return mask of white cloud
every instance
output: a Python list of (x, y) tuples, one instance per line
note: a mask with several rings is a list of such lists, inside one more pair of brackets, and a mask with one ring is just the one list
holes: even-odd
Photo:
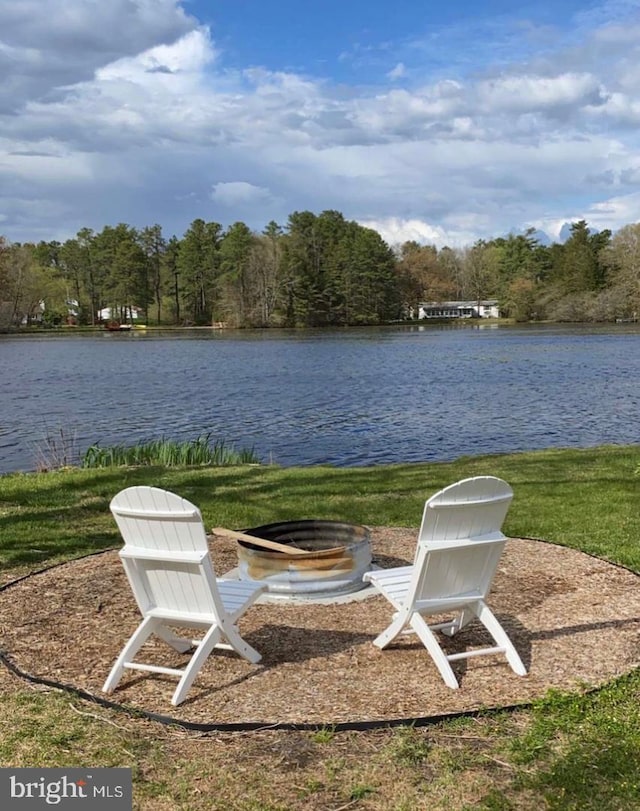
[(125, 57), (96, 70), (95, 78), (98, 82), (121, 79), (143, 84), (147, 82), (162, 81), (163, 75), (176, 73), (193, 74), (202, 70), (215, 59), (216, 54), (205, 28), (191, 31), (172, 43), (155, 46), (134, 57)]
[[(635, 189), (639, 181), (640, 41), (621, 23), (580, 31), (581, 40), (559, 50), (553, 38), (537, 58), (487, 63), (481, 72), (419, 70), (407, 54), (394, 56), (383, 84), (358, 87), (288, 71), (270, 71), (263, 67), (230, 68), (210, 29), (187, 15), (177, 0), (48, 0), (50, 15), (36, 14), (36, 0), (0, 0), (0, 68), (8, 66), (7, 79), (0, 88), (0, 183), (7, 236), (21, 240), (44, 234), (68, 236), (85, 224), (97, 228), (122, 220), (140, 226), (156, 221), (178, 234), (197, 216), (227, 224), (241, 218), (257, 229), (273, 218), (282, 222), (291, 211), (335, 209), (376, 229), (391, 243), (413, 240), (458, 246), (532, 224), (546, 224), (547, 229), (580, 216), (620, 226), (637, 213)], [(40, 210), (38, 222), (27, 215)]]
[(0, 88), (0, 110), (18, 110), (30, 99), (50, 99), (60, 88), (91, 79), (97, 69), (124, 56), (133, 56), (155, 45), (171, 42), (194, 27), (197, 22), (188, 16), (177, 0), (45, 0), (0, 0), (0, 74), (3, 78)]
[(535, 76), (510, 76), (494, 80), (480, 82), (477, 89), (482, 105), (491, 112), (511, 111), (518, 112), (549, 111), (560, 108), (576, 110), (587, 105), (596, 105), (605, 102), (603, 90), (599, 81), (587, 73), (564, 73), (553, 77)]
[(395, 67), (386, 74), (389, 79), (394, 80), (399, 79), (405, 76), (407, 72), (405, 66), (401, 61), (395, 65)]
[(628, 224), (640, 222), (640, 191), (628, 195), (613, 197), (591, 205), (587, 208), (582, 219), (586, 219), (590, 226), (597, 230), (609, 229), (616, 230), (623, 224)]
[(418, 137), (431, 126), (439, 133), (446, 129), (459, 113), (465, 110), (464, 88), (459, 82), (447, 81), (413, 90), (393, 89), (386, 93), (361, 97), (354, 102), (347, 114), (348, 119), (364, 132), (380, 140), (403, 139), (412, 133)]
[(242, 206), (247, 204), (251, 205), (271, 201), (271, 196), (268, 189), (260, 187), (244, 181), (235, 181), (233, 182), (221, 182), (214, 185), (211, 192), (211, 199), (222, 206), (229, 207)]
[(4, 157), (0, 157), (0, 177), (7, 173), (25, 180), (36, 180), (42, 184), (63, 183), (71, 183), (93, 179), (90, 161), (86, 156), (71, 154), (66, 154), (23, 152), (13, 150)]
[(380, 219), (364, 220), (359, 221), (361, 225), (377, 231), (390, 246), (401, 245), (408, 241), (414, 241), (423, 244), (433, 245), (439, 248), (446, 246), (453, 247), (462, 246), (474, 240), (473, 231), (469, 230), (447, 229), (437, 226), (432, 226), (427, 222), (417, 219), (403, 219), (394, 217)]
[(628, 126), (637, 126), (640, 122), (640, 99), (628, 95), (624, 93), (616, 92), (611, 94), (604, 105), (597, 107), (590, 111), (593, 117), (606, 121), (609, 125)]

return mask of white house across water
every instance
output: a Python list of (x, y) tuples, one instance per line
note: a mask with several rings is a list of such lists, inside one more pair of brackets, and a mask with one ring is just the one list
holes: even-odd
[(141, 310), (133, 305), (127, 305), (127, 306), (119, 308), (106, 307), (99, 310), (97, 314), (99, 321), (104, 322), (114, 319), (138, 320)]
[(460, 301), (428, 302), (418, 303), (418, 319), (431, 319), (435, 318), (442, 319), (471, 318), (498, 318), (500, 314), (497, 300)]

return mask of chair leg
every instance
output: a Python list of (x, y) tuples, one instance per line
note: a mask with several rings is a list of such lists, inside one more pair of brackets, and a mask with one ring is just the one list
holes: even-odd
[(247, 643), (241, 636), (237, 630), (236, 626), (229, 624), (222, 627), (222, 633), (229, 644), (241, 657), (254, 664), (260, 661), (262, 657), (260, 653)]
[(171, 700), (172, 705), (176, 706), (184, 701), (187, 693), (202, 666), (213, 650), (224, 638), (237, 653), (252, 663), (260, 662), (261, 654), (244, 641), (233, 625), (222, 628), (215, 624), (207, 632), (196, 649), (179, 682)]
[(407, 623), (408, 618), (406, 613), (396, 613), (391, 624), (372, 641), (374, 645), (382, 649), (386, 647), (401, 634)]
[(184, 700), (188, 691), (202, 666), (220, 640), (222, 635), (219, 626), (214, 625), (207, 632), (198, 646), (184, 671), (171, 700), (172, 705), (176, 706)]
[(415, 611), (411, 617), (410, 624), (413, 629), (421, 640), (431, 656), (445, 683), (450, 688), (457, 689), (459, 685), (446, 655), (440, 646), (433, 632), (423, 617)]
[(463, 608), (460, 612), (453, 626), (447, 629), (442, 629), (442, 633), (447, 636), (452, 637), (465, 627), (476, 615), (474, 612), (467, 608)]
[(133, 661), (136, 654), (152, 634), (158, 630), (159, 622), (156, 618), (147, 617), (142, 621), (121, 652), (112, 668), (109, 675), (102, 688), (103, 692), (108, 694), (113, 692), (120, 680), (125, 670), (124, 663), (128, 661)]
[(155, 634), (179, 653), (184, 653), (194, 647), (193, 643), (191, 641), (178, 636), (168, 627), (164, 625), (160, 625), (154, 629)]
[(506, 657), (511, 667), (516, 674), (523, 676), (527, 675), (527, 671), (520, 657), (511, 641), (495, 616), (484, 602), (480, 602), (478, 607), (477, 614), (478, 618), (486, 628), (499, 646), (504, 648)]

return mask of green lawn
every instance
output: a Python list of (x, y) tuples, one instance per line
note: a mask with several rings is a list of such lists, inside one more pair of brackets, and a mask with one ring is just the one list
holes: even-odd
[[(253, 732), (197, 736), (102, 709), (57, 692), (33, 688), (4, 672), (0, 673), (0, 765), (120, 765), (133, 767), (135, 807), (142, 809), (379, 809), (563, 809), (588, 810), (640, 809), (640, 674), (636, 671), (595, 694), (579, 696), (548, 695), (531, 709), (448, 722), (423, 729), (405, 728), (354, 733)], [(516, 492), (505, 530), (509, 535), (543, 538), (592, 553), (640, 571), (639, 447), (606, 447), (588, 450), (559, 450), (512, 455), (469, 457), (449, 463), (400, 465), (350, 469), (253, 466), (230, 468), (132, 468), (0, 476), (0, 564), (3, 579), (62, 560), (120, 544), (107, 504), (116, 491), (133, 484), (153, 484), (179, 493), (200, 506), (207, 526), (245, 527), (294, 518), (323, 518), (375, 525), (418, 527), (425, 499), (440, 488), (462, 477), (485, 474), (504, 477)]]

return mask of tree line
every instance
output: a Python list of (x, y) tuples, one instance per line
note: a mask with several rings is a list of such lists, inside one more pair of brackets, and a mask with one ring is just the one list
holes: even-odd
[(570, 237), (563, 243), (541, 244), (533, 230), (478, 242), (464, 248), (425, 246), (412, 241), (391, 248), (376, 231), (345, 219), (340, 212), (329, 210), (317, 215), (308, 211), (291, 213), (284, 228), (272, 220), (259, 234), (240, 221), (225, 229), (218, 223), (195, 219), (181, 238), (165, 236), (160, 224), (138, 229), (124, 223), (104, 227), (99, 233), (85, 227), (65, 242), (11, 243), (0, 235), (0, 328), (35, 322), (97, 325), (101, 311), (108, 307), (116, 320), (129, 321), (134, 306), (146, 325), (208, 325), (219, 323), (234, 327), (313, 327), (387, 323), (417, 316), (419, 302), (429, 301), (498, 299), (502, 315), (518, 320), (593, 321), (635, 318), (640, 306), (640, 223), (626, 226), (614, 235), (609, 231), (593, 232), (584, 220), (572, 223)]

